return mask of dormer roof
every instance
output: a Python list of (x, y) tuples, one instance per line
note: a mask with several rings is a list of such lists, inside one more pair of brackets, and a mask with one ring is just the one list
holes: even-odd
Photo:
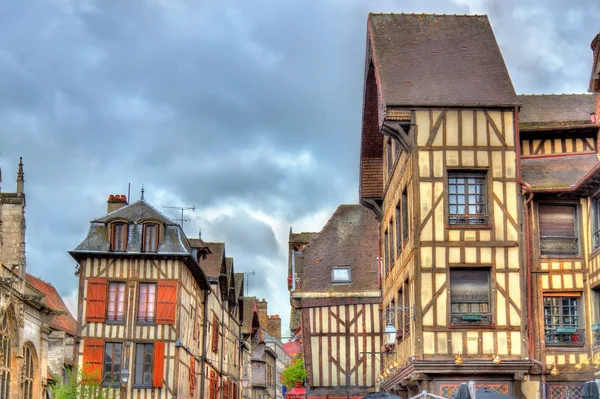
[(103, 223), (107, 223), (111, 221), (120, 219), (135, 223), (148, 220), (152, 220), (164, 223), (166, 225), (178, 225), (151, 205), (144, 200), (139, 200), (131, 204), (125, 206), (107, 214), (100, 218), (94, 220), (93, 222)]

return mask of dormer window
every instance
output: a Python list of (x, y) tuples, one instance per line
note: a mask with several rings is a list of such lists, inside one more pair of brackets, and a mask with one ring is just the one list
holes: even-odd
[(155, 223), (145, 223), (143, 230), (143, 252), (157, 252), (158, 246), (158, 238), (159, 226)]
[(127, 247), (128, 235), (128, 225), (122, 222), (112, 223), (111, 247), (112, 251), (118, 252), (122, 252), (126, 251)]

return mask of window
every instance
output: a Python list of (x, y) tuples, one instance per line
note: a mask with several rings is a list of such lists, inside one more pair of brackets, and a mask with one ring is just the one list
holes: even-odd
[(137, 321), (143, 323), (154, 323), (156, 320), (155, 307), (156, 309), (156, 284), (152, 283), (140, 283), (139, 287), (138, 308)]
[(335, 267), (333, 268), (332, 269), (332, 282), (335, 283), (350, 283), (351, 281), (351, 277), (350, 268), (348, 267)]
[(106, 317), (107, 321), (120, 322), (124, 322), (125, 318), (125, 282), (110, 282), (108, 286), (108, 298), (107, 313)]
[(393, 236), (392, 231), (393, 233), (393, 228), (392, 219), (390, 218), (388, 226), (389, 237), (389, 242), (388, 246), (389, 250), (389, 254), (388, 254), (390, 261), (390, 269), (394, 267), (395, 263), (395, 247), (393, 241)]
[(413, 309), (410, 309), (409, 298), (409, 280), (407, 277), (404, 282), (402, 301), (402, 306), (405, 308), (403, 314), (403, 323), (404, 335), (407, 336), (410, 332), (410, 318), (413, 313)]
[(103, 370), (103, 385), (120, 386), (120, 375), (122, 360), (122, 343), (115, 343), (107, 342), (104, 349)]
[(135, 371), (134, 384), (138, 386), (145, 387), (143, 386), (151, 387), (153, 382), (153, 359), (154, 345), (149, 343), (144, 343), (140, 344), (136, 344)]
[(450, 270), (451, 324), (489, 324), (491, 320), (489, 269), (470, 269), (454, 269)]
[(468, 173), (458, 172), (448, 172), (448, 192), (449, 220), (449, 225), (484, 225), (488, 224), (488, 219), (486, 203), (486, 176), (485, 172), (472, 172)]
[(576, 207), (569, 205), (544, 205), (540, 204), (538, 207), (539, 219), (540, 249), (542, 255), (575, 255), (579, 253), (579, 246), (576, 231)]
[(0, 360), (0, 399), (8, 399), (10, 395), (11, 367), (11, 347), (12, 345), (10, 335), (10, 331), (6, 315), (5, 314), (0, 325)]
[(597, 197), (592, 200), (592, 232), (593, 248), (598, 248), (600, 245), (600, 197)]
[(402, 225), (401, 218), (401, 205), (399, 201), (395, 209), (395, 238), (396, 238), (395, 242), (395, 246), (397, 250), (397, 253), (400, 253), (402, 249), (402, 243), (401, 239), (402, 235), (401, 229)]
[(405, 243), (408, 238), (409, 234), (408, 207), (408, 202), (407, 191), (405, 188), (402, 194), (402, 224), (403, 240)]
[(391, 138), (388, 138), (386, 146), (387, 158), (387, 169), (388, 175), (391, 173), (394, 160), (394, 155), (392, 146), (392, 142)]
[(157, 224), (151, 224), (147, 223), (149, 224), (144, 224), (143, 229), (143, 252), (157, 252), (158, 246), (158, 231), (159, 229)]
[(128, 225), (124, 223), (112, 223), (112, 234), (111, 245), (112, 251), (118, 252), (122, 252), (126, 251), (127, 247), (128, 235)]
[(23, 395), (23, 399), (33, 399), (34, 375), (34, 361), (32, 351), (29, 346), (24, 346), (24, 356), (25, 360), (24, 367), (22, 370), (22, 384), (21, 384)]
[(214, 353), (218, 353), (218, 348), (219, 328), (219, 323), (216, 315), (214, 314), (213, 313), (212, 328), (212, 337), (211, 348)]
[(390, 266), (389, 248), (388, 235), (388, 231), (386, 230), (384, 234), (384, 256), (385, 260), (384, 265), (385, 270), (384, 272), (384, 276), (387, 276)]
[(579, 297), (553, 296), (544, 296), (544, 317), (545, 339), (546, 344), (584, 344), (583, 331), (579, 329)]

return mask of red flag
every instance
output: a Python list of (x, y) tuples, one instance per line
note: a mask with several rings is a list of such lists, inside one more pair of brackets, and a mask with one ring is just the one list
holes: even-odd
[(289, 356), (294, 357), (300, 353), (302, 352), (302, 345), (296, 340), (291, 340), (289, 341), (283, 345), (283, 350), (285, 354)]

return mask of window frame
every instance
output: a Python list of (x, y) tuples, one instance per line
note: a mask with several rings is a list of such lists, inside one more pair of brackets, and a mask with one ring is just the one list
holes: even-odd
[[(110, 227), (111, 235), (110, 245), (111, 247), (111, 252), (126, 252), (128, 246), (129, 224), (124, 221), (116, 221), (111, 223)], [(119, 237), (117, 237), (117, 232), (120, 229)]]
[[(332, 284), (348, 284), (352, 282), (351, 270), (349, 266), (336, 266), (331, 268), (331, 278)], [(335, 271), (337, 270), (347, 270), (348, 274), (348, 279), (344, 280), (336, 280), (335, 277)]]
[[(102, 387), (109, 387), (118, 388), (121, 386), (120, 377), (120, 372), (123, 366), (123, 342), (105, 342), (103, 347), (102, 370)], [(119, 364), (119, 370), (115, 372), (115, 349), (116, 345), (120, 347)], [(112, 354), (110, 366), (110, 372), (106, 372), (107, 360), (107, 353), (110, 344), (112, 347), (111, 354)], [(111, 379), (106, 380), (109, 373), (111, 375)]]
[[(582, 251), (580, 225), (580, 221), (581, 217), (578, 204), (574, 202), (548, 202), (545, 201), (536, 203), (537, 217), (537, 235), (539, 256), (543, 258), (576, 258), (582, 256)], [(562, 237), (566, 239), (570, 238), (574, 240), (574, 246), (576, 250), (570, 253), (569, 252), (551, 251), (544, 251), (542, 248), (543, 242), (543, 238), (560, 238), (563, 236), (542, 236), (542, 230), (540, 225), (541, 219), (541, 207), (554, 207), (571, 208), (573, 211), (573, 237)]]
[[(127, 308), (127, 285), (125, 281), (108, 281), (107, 284), (106, 310), (105, 319), (105, 323), (110, 324), (125, 324), (126, 320)], [(117, 297), (114, 304), (111, 302), (111, 285), (123, 285), (123, 312), (122, 319), (118, 319), (118, 305), (119, 302), (118, 297), (119, 291), (117, 291)], [(112, 305), (113, 305), (117, 308), (114, 312), (115, 312), (115, 316), (113, 317), (110, 316), (111, 309)]]
[[(472, 229), (492, 227), (491, 216), (490, 197), (489, 178), (489, 171), (486, 169), (450, 169), (446, 171), (446, 183), (447, 187), (446, 196), (447, 228), (465, 228)], [(451, 179), (465, 179), (463, 193), (453, 193), (451, 187), (453, 185), (457, 187), (464, 185), (458, 183), (451, 183)], [(468, 212), (468, 208), (472, 206), (476, 207), (478, 206), (483, 207), (484, 213), (472, 213)], [(482, 187), (482, 193), (469, 193), (469, 185), (478, 186)], [(457, 196), (457, 202), (460, 195), (464, 195), (464, 204), (451, 202), (451, 196)], [(476, 200), (472, 205), (469, 201), (469, 195), (476, 196), (483, 196), (483, 201), (479, 202)], [(471, 183), (467, 181), (472, 178), (484, 180), (480, 183), (475, 182)], [(464, 206), (466, 213), (458, 213), (458, 207)], [(457, 208), (456, 213), (450, 212), (453, 206)]]
[(403, 221), (401, 217), (401, 201), (398, 202), (395, 208), (395, 215), (394, 220), (395, 218), (395, 244), (397, 256), (401, 253), (403, 248), (403, 241), (402, 236), (403, 238), (402, 229)]
[[(152, 388), (154, 379), (154, 343), (143, 342), (141, 343), (136, 343), (135, 350), (134, 366), (133, 375), (133, 388)], [(148, 352), (148, 348), (150, 348), (150, 382), (146, 384), (143, 380), (145, 369), (147, 365), (145, 361), (145, 356)], [(138, 367), (142, 366), (142, 371), (141, 376), (142, 382), (138, 382)], [(142, 354), (141, 365), (138, 361), (138, 358), (140, 351), (142, 348)]]
[(600, 196), (592, 197), (591, 203), (591, 207), (592, 221), (591, 225), (592, 229), (591, 233), (592, 241), (592, 250), (598, 250), (600, 247)]
[[(573, 293), (551, 293), (545, 292), (542, 297), (542, 302), (544, 330), (544, 345), (552, 347), (561, 347), (584, 346), (586, 342), (585, 332), (582, 327), (585, 323), (583, 319), (585, 317), (581, 306), (585, 306), (581, 292)], [(575, 314), (563, 314), (565, 307), (573, 307), (569, 305), (565, 305), (563, 301), (567, 299), (575, 300)], [(556, 300), (560, 300), (558, 304), (551, 304), (550, 307), (559, 311), (555, 314), (553, 313), (547, 314), (547, 300)], [(552, 341), (548, 341), (548, 332), (554, 330), (551, 335), (560, 337), (560, 342)], [(560, 319), (558, 324), (551, 323), (549, 328), (547, 323), (548, 317), (556, 317)], [(565, 323), (565, 317), (576, 318), (577, 323)], [(576, 329), (572, 332), (566, 331), (555, 331), (559, 328), (565, 329)], [(578, 337), (573, 342), (574, 337)], [(569, 336), (569, 340), (565, 340)]]
[(383, 242), (384, 248), (383, 254), (384, 256), (384, 277), (388, 277), (387, 276), (390, 270), (389, 248), (389, 234), (387, 228), (384, 233), (384, 244)]
[[(494, 307), (492, 271), (492, 267), (483, 265), (472, 267), (453, 267), (448, 270), (449, 291), (448, 300), (448, 315), (449, 325), (464, 328), (464, 326), (485, 327), (494, 326), (494, 316), (493, 311)], [(453, 272), (468, 272), (473, 272), (479, 271), (486, 272), (487, 280), (487, 312), (476, 311), (462, 312), (455, 312), (453, 308), (455, 304), (483, 304), (484, 301), (477, 302), (473, 301), (469, 302), (453, 300), (453, 291), (452, 286), (453, 276)]]
[[(147, 222), (143, 224), (142, 233), (142, 252), (149, 253), (157, 253), (159, 244), (160, 225), (155, 222)], [(148, 240), (148, 230), (151, 230), (154, 229), (154, 236), (152, 240)], [(148, 247), (151, 243), (150, 248)]]
[(409, 218), (408, 201), (407, 188), (405, 187), (402, 192), (401, 196), (402, 208), (402, 246), (404, 246), (408, 240), (409, 236)]
[[(155, 282), (138, 282), (137, 299), (136, 320), (136, 324), (147, 325), (153, 325), (157, 324), (157, 318), (158, 284)], [(154, 286), (154, 300), (152, 304), (153, 306), (152, 312), (154, 316), (151, 319), (147, 314), (145, 317), (141, 317), (140, 314), (142, 295), (142, 286)], [(146, 304), (146, 314), (150, 313), (150, 309), (147, 308), (150, 302), (147, 299)]]

